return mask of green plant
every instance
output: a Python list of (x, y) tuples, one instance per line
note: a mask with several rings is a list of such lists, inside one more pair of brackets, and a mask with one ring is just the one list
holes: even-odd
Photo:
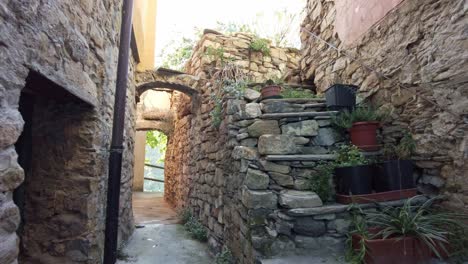
[(343, 112), (337, 115), (332, 118), (332, 124), (337, 127), (344, 129), (348, 129), (352, 127), (353, 123), (360, 122), (364, 122), (381, 121), (386, 118), (386, 114), (371, 107), (367, 106), (362, 106), (357, 108), (350, 112), (348, 111)]
[(448, 238), (449, 232), (449, 227), (460, 227), (466, 229), (466, 226), (463, 226), (461, 219), (467, 219), (466, 215), (452, 213), (434, 210), (430, 208), (439, 197), (433, 197), (421, 205), (413, 205), (413, 200), (417, 199), (418, 195), (405, 201), (403, 207), (388, 207), (380, 208), (380, 211), (369, 213), (368, 223), (375, 225), (382, 229), (376, 235), (385, 239), (392, 237), (400, 237), (411, 236), (415, 237), (428, 246), (435, 255), (441, 258), (441, 250), (447, 252), (446, 246), (449, 242)]
[(223, 118), (222, 98), (212, 93), (211, 98), (214, 103), (214, 106), (212, 110), (210, 111), (211, 121), (213, 127), (217, 128), (221, 125)]
[(234, 264), (235, 262), (234, 258), (230, 250), (225, 246), (221, 252), (216, 255), (215, 264)]
[(356, 146), (352, 145), (342, 145), (338, 151), (336, 153), (336, 157), (335, 166), (338, 167), (343, 167), (356, 166), (369, 164), (369, 160), (364, 157), (364, 156)]
[(180, 219), (182, 224), (186, 224), (192, 217), (192, 212), (187, 208), (183, 208), (177, 212), (178, 216)]
[(212, 60), (220, 61), (222, 65), (223, 64), (230, 59), (227, 59), (224, 55), (225, 51), (223, 47), (221, 47), (215, 48), (210, 46), (206, 48), (205, 55), (207, 56)]
[(416, 144), (411, 134), (407, 131), (405, 131), (403, 137), (402, 137), (397, 145), (391, 144), (386, 144), (383, 149), (383, 155), (388, 159), (400, 159), (404, 160), (405, 159), (409, 159), (415, 151), (416, 147)]
[(316, 95), (309, 90), (297, 89), (296, 89), (289, 87), (283, 87), (281, 94), (283, 98), (316, 98)]
[(316, 168), (316, 173), (312, 175), (309, 179), (310, 189), (316, 193), (320, 197), (323, 202), (329, 201), (333, 194), (332, 178), (335, 166), (335, 164), (331, 162), (325, 163), (327, 162), (321, 162)]
[(146, 136), (146, 144), (153, 149), (154, 149), (158, 148), (161, 154), (160, 159), (156, 162), (164, 162), (166, 150), (167, 150), (167, 137), (164, 133), (157, 131), (147, 131)]
[[(345, 260), (348, 262), (354, 264), (359, 264), (363, 263), (367, 250), (365, 240), (371, 238), (369, 231), (369, 227), (366, 218), (366, 216), (362, 209), (355, 204), (350, 204), (347, 210), (350, 214), (351, 220), (350, 230), (347, 236), (346, 245), (347, 251), (346, 249)], [(353, 235), (360, 237), (358, 246), (356, 250), (354, 249), (353, 244)]]
[(235, 97), (237, 99), (242, 99), (247, 88), (247, 82), (243, 80), (227, 80), (225, 81), (224, 82), (223, 91), (224, 91), (226, 95)]
[(264, 56), (269, 56), (271, 55), (270, 44), (268, 40), (266, 39), (255, 37), (252, 41), (249, 46), (250, 50), (257, 52), (261, 52)]
[(207, 231), (205, 227), (198, 221), (198, 219), (193, 216), (191, 216), (187, 222), (184, 225), (185, 230), (195, 239), (203, 242), (207, 241)]

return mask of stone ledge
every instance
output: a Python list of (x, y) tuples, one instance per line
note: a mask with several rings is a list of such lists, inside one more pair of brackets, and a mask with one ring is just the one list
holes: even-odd
[[(297, 208), (288, 210), (286, 213), (291, 216), (300, 216), (298, 217), (306, 216), (310, 216), (328, 214), (345, 212), (350, 205), (338, 204), (330, 204), (321, 207), (309, 208)], [(403, 199), (401, 200), (391, 201), (376, 203), (360, 204), (356, 204), (356, 206), (362, 209), (366, 209), (375, 208), (379, 206), (402, 206), (407, 199)], [(413, 205), (421, 204), (427, 201), (429, 199), (424, 196), (420, 196), (413, 199)]]
[(311, 102), (318, 103), (324, 103), (325, 101), (325, 99), (321, 98), (284, 98), (282, 99), (266, 99), (261, 101), (262, 103), (279, 102), (296, 103), (303, 104)]
[(320, 112), (299, 112), (279, 113), (272, 113), (264, 114), (259, 117), (262, 119), (278, 119), (292, 117), (315, 117), (330, 116), (334, 115), (338, 113), (338, 111), (324, 111)]
[(333, 160), (337, 157), (333, 154), (323, 154), (319, 155), (307, 154), (305, 155), (268, 155), (264, 158), (269, 161), (314, 161), (329, 160)]

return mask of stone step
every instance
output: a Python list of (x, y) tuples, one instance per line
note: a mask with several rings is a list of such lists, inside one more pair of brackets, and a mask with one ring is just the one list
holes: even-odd
[(259, 117), (262, 119), (277, 119), (293, 117), (322, 117), (327, 116), (325, 117), (330, 117), (338, 113), (338, 111), (324, 111), (318, 112), (308, 111), (306, 112), (298, 112), (278, 113), (269, 113), (263, 114)]
[(304, 108), (321, 108), (326, 107), (326, 103), (312, 103), (308, 104), (303, 104)]
[(283, 98), (281, 99), (266, 99), (261, 101), (262, 103), (279, 102), (296, 103), (301, 104), (305, 104), (310, 102), (319, 103), (324, 103), (326, 99), (322, 98)]
[(318, 195), (314, 192), (308, 191), (288, 190), (284, 190), (280, 192), (278, 201), (281, 206), (285, 208), (311, 208), (318, 207), (323, 205), (322, 201)]
[[(323, 206), (319, 207), (309, 208), (296, 208), (288, 210), (286, 213), (291, 216), (303, 217), (304, 216), (311, 216), (327, 214), (332, 214), (345, 212), (349, 207), (349, 205), (340, 204), (336, 203), (337, 204), (327, 204)], [(356, 204), (357, 207), (364, 209), (374, 208), (378, 206), (384, 207), (389, 206), (402, 206), (407, 199), (403, 199), (401, 200), (391, 201), (375, 203), (361, 204)], [(412, 205), (417, 205), (422, 204), (427, 201), (427, 197), (423, 196), (418, 196), (412, 199)]]
[(329, 160), (333, 160), (337, 157), (333, 154), (305, 154), (303, 155), (266, 155), (265, 159), (269, 161), (316, 161)]
[(262, 264), (310, 264), (314, 263), (321, 264), (340, 264), (344, 263), (344, 256), (330, 254), (329, 252), (325, 251), (321, 252), (311, 252), (307, 255), (300, 255), (282, 256), (276, 257), (269, 259), (261, 259), (260, 262)]

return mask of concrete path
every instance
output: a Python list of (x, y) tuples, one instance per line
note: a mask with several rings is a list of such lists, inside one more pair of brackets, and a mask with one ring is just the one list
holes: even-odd
[(118, 264), (130, 263), (135, 264), (209, 264), (213, 263), (213, 258), (209, 255), (209, 251), (207, 245), (191, 238), (180, 224), (175, 211), (165, 202), (160, 193), (134, 193), (133, 198), (134, 215), (136, 224), (145, 227), (136, 229), (133, 235), (124, 247), (119, 254)]
[(118, 264), (130, 263), (145, 264), (210, 264), (214, 262), (209, 253), (207, 245), (191, 239), (181, 225), (175, 224), (150, 224), (143, 228), (137, 229), (126, 246), (120, 254), (120, 260), (117, 261)]

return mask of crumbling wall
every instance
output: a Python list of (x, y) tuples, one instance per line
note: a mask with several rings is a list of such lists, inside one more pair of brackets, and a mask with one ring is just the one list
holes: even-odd
[[(240, 263), (252, 263), (254, 254), (247, 233), (246, 217), (247, 211), (241, 202), (241, 188), (243, 181), (241, 167), (246, 165), (232, 157), (232, 150), (241, 143), (235, 136), (239, 128), (236, 122), (243, 115), (248, 115), (245, 102), (228, 96), (223, 96), (222, 107), (222, 121), (219, 128), (214, 127), (210, 113), (215, 106), (212, 94), (223, 94), (213, 75), (228, 63), (237, 65), (241, 71), (252, 76), (252, 81), (261, 82), (270, 76), (282, 74), (297, 68), (297, 54), (295, 50), (271, 47), (271, 56), (265, 56), (258, 52), (253, 52), (248, 47), (254, 36), (240, 33), (229, 36), (206, 32), (195, 48), (192, 58), (187, 64), (186, 72), (197, 77), (198, 81), (191, 86), (199, 92), (198, 98), (175, 92), (178, 96), (173, 96), (173, 105), (177, 111), (174, 123), (174, 131), (169, 137), (165, 163), (165, 198), (172, 204), (180, 208), (186, 207), (191, 209), (194, 214), (209, 230), (209, 245), (216, 251), (220, 251), (224, 244), (229, 247)], [(207, 49), (223, 49), (222, 57), (208, 55)], [(233, 104), (239, 106), (239, 111), (233, 111)]]
[[(33, 170), (31, 176), (43, 177), (44, 181), (25, 193), (32, 199), (38, 198), (41, 203), (25, 205), (38, 217), (34, 221), (41, 221), (44, 228), (39, 232), (25, 221), (25, 234), (21, 245), (29, 247), (19, 254), (31, 258), (32, 263), (100, 263), (103, 249), (109, 147), (112, 121), (120, 19), (120, 1), (17, 1), (7, 0), (0, 3), (0, 104), (0, 258), (2, 263), (16, 263), (20, 247), (16, 230), (20, 222), (19, 210), (13, 201), (12, 192), (22, 183), (24, 176), (23, 169), (18, 165), (15, 144), (22, 131), (24, 123), (18, 108), (21, 93), (31, 73), (37, 74), (59, 86), (61, 91), (80, 99), (81, 103), (92, 108), (85, 111), (80, 107), (73, 107), (63, 98), (56, 98), (56, 110), (49, 111), (53, 106), (43, 105), (38, 108), (36, 119), (50, 118), (41, 124), (49, 127), (42, 127), (36, 137), (48, 132), (49, 140), (36, 142), (40, 145), (32, 145), (37, 170)], [(131, 183), (133, 162), (134, 88), (130, 79), (126, 117), (125, 148), (122, 183), (120, 239), (125, 240), (133, 229), (131, 210)], [(41, 90), (49, 87), (36, 87), (35, 96), (41, 100), (47, 95)], [(54, 141), (54, 137), (61, 137), (62, 141)], [(43, 148), (49, 143), (53, 148)], [(53, 155), (49, 156), (45, 154), (52, 151)], [(56, 127), (51, 127), (55, 120)]]
[[(301, 80), (313, 81), (319, 91), (323, 91), (333, 83), (348, 83), (360, 86), (360, 94), (374, 103), (392, 111), (392, 121), (385, 125), (383, 129), (384, 142), (392, 142), (401, 135), (402, 130), (409, 129), (416, 141), (417, 150), (413, 158), (418, 169), (420, 190), (426, 193), (442, 193), (450, 196), (450, 205), (466, 209), (468, 202), (467, 174), (468, 138), (466, 133), (468, 108), (468, 78), (466, 72), (468, 65), (466, 44), (467, 30), (466, 4), (464, 0), (455, 1), (446, 0), (440, 1), (404, 1), (384, 17), (351, 45), (344, 45), (334, 26), (344, 18), (337, 15), (335, 1), (317, 0), (309, 0), (306, 8), (307, 16), (303, 22), (301, 35), (302, 45), (300, 64)], [(359, 60), (352, 60), (328, 46), (322, 41), (312, 36), (309, 31)], [(367, 70), (362, 64), (375, 69), (382, 74), (386, 75), (388, 79), (383, 78), (374, 72)], [(409, 89), (399, 87), (398, 83), (402, 84)], [(343, 12), (355, 12), (354, 8)]]

